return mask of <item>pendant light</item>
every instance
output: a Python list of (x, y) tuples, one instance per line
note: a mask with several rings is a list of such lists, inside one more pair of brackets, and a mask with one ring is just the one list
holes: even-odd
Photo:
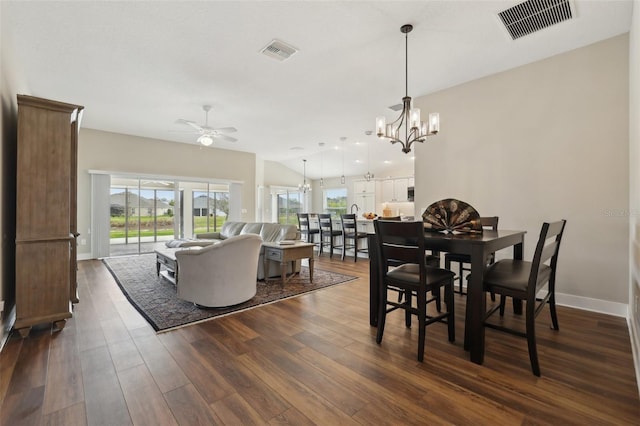
[(321, 160), (321, 173), (320, 182), (320, 186), (322, 189), (324, 185), (323, 178), (323, 148), (325, 145), (325, 143), (320, 141), (319, 146), (321, 150), (320, 152)]
[(343, 186), (346, 182), (345, 173), (344, 175), (345, 157), (345, 143), (346, 137), (341, 137), (342, 145), (342, 169), (341, 184), (343, 184)]
[[(364, 176), (364, 177), (367, 182), (372, 181), (370, 180), (374, 178), (374, 173), (373, 175), (370, 171), (370, 144), (368, 140), (367, 141), (367, 168), (368, 168), (367, 172)], [(365, 135), (370, 136), (372, 133), (372, 131), (367, 130), (369, 131), (365, 131)]]

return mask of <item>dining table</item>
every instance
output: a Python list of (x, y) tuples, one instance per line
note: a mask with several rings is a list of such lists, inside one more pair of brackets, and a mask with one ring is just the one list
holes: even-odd
[[(471, 270), (467, 285), (467, 296), (465, 316), (465, 329), (464, 348), (469, 351), (471, 361), (478, 364), (482, 364), (484, 359), (484, 344), (485, 336), (483, 323), (486, 311), (486, 299), (483, 287), (483, 277), (486, 266), (486, 261), (491, 254), (507, 248), (513, 248), (513, 259), (522, 260), (523, 255), (525, 231), (519, 230), (485, 230), (481, 233), (453, 233), (424, 230), (425, 249), (435, 252), (448, 252), (471, 255)], [(368, 233), (368, 240), (370, 267), (370, 325), (377, 326), (378, 320), (379, 288), (380, 281), (378, 267), (379, 260), (376, 234)], [(514, 301), (514, 309), (516, 313), (521, 313), (522, 306), (520, 301)]]

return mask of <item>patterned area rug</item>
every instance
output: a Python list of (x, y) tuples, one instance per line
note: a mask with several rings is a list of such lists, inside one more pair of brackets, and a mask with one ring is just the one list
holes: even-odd
[(145, 318), (157, 332), (166, 331), (189, 324), (206, 320), (229, 313), (246, 309), (356, 279), (356, 277), (320, 270), (314, 267), (314, 282), (309, 284), (309, 272), (307, 267), (303, 266), (300, 274), (291, 278), (284, 287), (277, 280), (266, 284), (262, 281), (257, 281), (257, 292), (255, 297), (248, 301), (231, 307), (202, 309), (197, 307), (192, 303), (177, 298), (175, 286), (164, 278), (156, 276), (156, 259), (154, 254), (145, 254), (138, 256), (115, 257), (103, 259), (103, 261), (114, 277), (123, 292), (132, 304)]

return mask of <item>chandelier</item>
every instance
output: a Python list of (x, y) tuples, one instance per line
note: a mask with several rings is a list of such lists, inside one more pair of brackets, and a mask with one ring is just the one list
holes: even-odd
[(306, 193), (311, 191), (311, 186), (306, 181), (306, 159), (303, 159), (303, 183), (298, 185), (299, 191), (301, 191), (306, 194)]
[[(412, 108), (412, 99), (408, 95), (408, 33), (412, 31), (413, 25), (406, 24), (401, 27), (401, 32), (405, 34), (405, 97), (402, 98), (403, 106), (400, 116), (393, 123), (386, 124), (386, 120), (384, 116), (377, 117), (376, 121), (377, 137), (389, 139), (392, 144), (401, 143), (403, 152), (408, 154), (411, 150), (411, 145), (415, 142), (424, 142), (428, 136), (437, 134), (439, 130), (439, 113), (430, 113), (427, 122), (421, 121), (419, 108)], [(401, 139), (401, 130), (404, 126), (404, 134)]]

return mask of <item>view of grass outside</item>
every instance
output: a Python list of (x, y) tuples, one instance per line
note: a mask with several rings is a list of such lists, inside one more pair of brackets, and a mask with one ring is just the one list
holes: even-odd
[(193, 199), (192, 203), (193, 207), (193, 230), (194, 234), (219, 231), (222, 225), (227, 219), (229, 212), (229, 193), (216, 191), (193, 191)]
[(302, 212), (301, 192), (293, 191), (284, 193), (277, 194), (278, 214), (278, 223), (285, 224), (298, 225), (297, 214)]
[[(112, 216), (110, 219), (110, 238), (125, 238), (125, 236), (132, 237), (153, 237), (154, 233), (159, 236), (170, 236), (174, 234), (173, 226), (174, 222), (174, 215), (167, 215), (157, 216), (157, 227), (154, 231), (154, 216), (129, 216), (128, 221), (128, 230), (125, 226), (125, 217), (124, 216)], [(140, 222), (140, 232), (138, 232), (138, 219)]]
[(330, 213), (334, 219), (339, 219), (341, 215), (347, 213), (347, 188), (338, 188), (336, 189), (328, 189), (324, 190), (323, 195), (323, 208), (326, 213)]
[(146, 189), (138, 190), (136, 180), (135, 185), (120, 187), (114, 185), (111, 189), (110, 222), (110, 236), (111, 240), (134, 239), (146, 237), (154, 238), (160, 236), (174, 236), (174, 211), (173, 190)]
[(226, 216), (219, 216), (215, 218), (215, 228), (214, 225), (214, 218), (212, 217), (209, 218), (209, 229), (207, 229), (207, 217), (194, 217), (194, 233), (199, 233), (212, 232), (214, 229), (219, 230), (222, 226), (226, 220)]

